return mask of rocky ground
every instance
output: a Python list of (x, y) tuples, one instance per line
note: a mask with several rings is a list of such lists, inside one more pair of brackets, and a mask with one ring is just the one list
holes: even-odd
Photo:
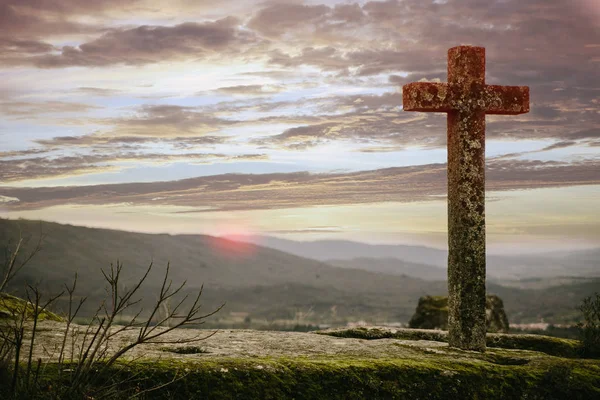
[[(448, 347), (446, 343), (428, 340), (403, 340), (395, 339), (367, 340), (359, 338), (344, 338), (311, 333), (245, 330), (218, 330), (178, 329), (160, 338), (161, 341), (189, 340), (195, 338), (208, 338), (196, 342), (179, 344), (145, 344), (137, 346), (127, 353), (128, 358), (136, 358), (142, 356), (148, 358), (159, 358), (196, 359), (243, 358), (296, 356), (300, 357), (321, 356), (345, 356), (373, 358), (403, 357), (412, 351), (411, 349), (423, 351), (444, 351)], [(36, 341), (40, 345), (35, 347), (34, 358), (41, 358), (45, 360), (52, 360), (56, 358), (63, 339), (66, 323), (52, 321), (43, 321), (37, 327)], [(116, 351), (119, 347), (135, 340), (139, 331), (130, 329), (116, 336), (109, 344), (111, 348), (109, 352)], [(71, 327), (68, 337), (68, 349), (75, 336), (75, 354), (79, 348), (86, 326), (75, 325)], [(191, 354), (180, 354), (176, 351), (184, 351), (188, 348)], [(167, 328), (157, 328), (162, 331)], [(197, 352), (192, 352), (195, 347)], [(398, 332), (394, 329), (390, 332)]]
[[(188, 340), (197, 337), (208, 337), (200, 342), (173, 344), (160, 343), (140, 345), (128, 352), (120, 373), (150, 377), (125, 390), (165, 385), (166, 390), (149, 392), (148, 398), (229, 398), (233, 399), (272, 398), (316, 399), (327, 398), (350, 399), (374, 398), (457, 399), (481, 398), (492, 399), (581, 399), (600, 398), (600, 360), (577, 358), (579, 342), (531, 335), (488, 335), (488, 350), (484, 353), (450, 348), (445, 342), (446, 332), (441, 331), (372, 327), (334, 330), (317, 333), (306, 333), (244, 330), (208, 330), (180, 329), (160, 338), (164, 341)], [(64, 322), (42, 321), (38, 327), (33, 357), (42, 359), (51, 364), (56, 361), (65, 330)], [(108, 354), (135, 340), (138, 330), (131, 329), (117, 335), (111, 342)], [(73, 348), (76, 355), (85, 326), (73, 326), (68, 335), (68, 349)]]

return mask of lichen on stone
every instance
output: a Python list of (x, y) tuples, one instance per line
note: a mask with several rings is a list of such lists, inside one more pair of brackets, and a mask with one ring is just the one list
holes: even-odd
[(448, 83), (418, 82), (403, 86), (403, 107), (404, 111), (443, 112), (448, 114), (447, 140), (448, 144), (448, 233), (449, 247), (448, 270), (449, 308), (449, 344), (465, 349), (485, 350), (485, 197), (485, 114), (511, 115), (529, 112), (529, 87), (485, 85), (485, 49), (481, 47), (459, 46), (448, 50)]

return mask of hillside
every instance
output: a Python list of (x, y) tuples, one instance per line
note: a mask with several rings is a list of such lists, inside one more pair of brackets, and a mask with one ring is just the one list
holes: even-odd
[(447, 262), (447, 253), (442, 250), (424, 246), (396, 245), (376, 245), (343, 240), (296, 241), (272, 237), (259, 237), (254, 239), (258, 243), (264, 246), (284, 251), (293, 254), (302, 254), (306, 257), (323, 261), (330, 260), (348, 260), (356, 258), (394, 258), (413, 263), (431, 265), (441, 267), (445, 267)]
[(342, 259), (331, 259), (326, 262), (331, 265), (342, 268), (348, 268), (361, 269), (373, 272), (383, 273), (393, 275), (403, 275), (420, 279), (434, 281), (447, 280), (447, 269), (425, 264), (409, 262), (395, 258), (375, 258), (359, 257), (348, 260)]
[[(323, 318), (367, 318), (409, 320), (419, 297), (429, 293), (442, 294), (447, 290), (444, 282), (430, 282), (408, 277), (393, 276), (353, 269), (336, 268), (319, 261), (304, 258), (261, 246), (238, 246), (233, 242), (204, 235), (158, 235), (79, 227), (45, 222), (41, 225), (45, 238), (42, 250), (31, 261), (12, 285), (12, 289), (20, 289), (25, 281), (39, 284), (48, 292), (56, 292), (78, 272), (80, 292), (90, 296), (91, 300), (100, 298), (105, 293), (100, 270), (119, 259), (125, 266), (125, 277), (129, 282), (142, 275), (149, 263), (153, 261), (156, 268), (150, 276), (144, 292), (151, 299), (158, 286), (167, 262), (171, 263), (171, 276), (174, 282), (186, 281), (190, 290), (206, 286), (203, 296), (206, 307), (214, 307), (226, 301), (228, 312), (249, 312), (256, 316), (272, 320), (279, 317), (293, 318), (297, 313), (309, 310), (317, 317), (321, 312)], [(34, 242), (40, 230), (39, 222), (0, 220), (0, 244), (4, 245), (18, 236), (19, 229)]]
[[(157, 235), (78, 227), (44, 222), (42, 227), (45, 237), (42, 249), (21, 272), (10, 288), (15, 293), (21, 293), (25, 282), (37, 284), (49, 294), (62, 290), (64, 283), (71, 281), (76, 271), (79, 275), (78, 292), (90, 297), (84, 312), (90, 313), (104, 295), (104, 286), (100, 270), (118, 259), (125, 264), (124, 283), (130, 285), (134, 279), (141, 276), (150, 262), (154, 261), (155, 267), (141, 293), (147, 304), (154, 298), (167, 262), (171, 262), (171, 277), (175, 283), (186, 280), (189, 291), (197, 290), (204, 284), (203, 304), (210, 309), (226, 301), (226, 307), (216, 318), (217, 323), (231, 322), (235, 315), (270, 322), (280, 319), (306, 323), (342, 324), (348, 321), (365, 320), (372, 322), (407, 322), (414, 311), (419, 297), (426, 295), (446, 295), (446, 283), (442, 281), (428, 281), (403, 275), (393, 275), (350, 268), (336, 268), (320, 261), (305, 258), (265, 247), (244, 245), (204, 235)], [(546, 320), (560, 322), (576, 318), (576, 307), (584, 296), (600, 290), (600, 280), (590, 280), (532, 291), (489, 283), (487, 292), (499, 294), (504, 300), (509, 319), (513, 322)], [(40, 231), (40, 222), (0, 220), (0, 244), (14, 243), (20, 229), (25, 237), (31, 237), (30, 247)]]

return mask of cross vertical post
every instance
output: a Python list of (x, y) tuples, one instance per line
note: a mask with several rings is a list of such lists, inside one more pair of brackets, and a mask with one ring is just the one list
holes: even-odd
[(485, 84), (485, 49), (481, 47), (459, 46), (448, 50), (448, 83), (417, 82), (403, 86), (403, 107), (405, 111), (436, 112), (447, 112), (448, 180), (448, 244), (449, 248), (448, 265), (449, 318), (448, 323), (450, 346), (471, 350), (485, 351), (486, 323), (486, 305), (485, 196), (485, 114), (514, 115), (529, 112), (529, 88), (524, 86), (498, 86)]

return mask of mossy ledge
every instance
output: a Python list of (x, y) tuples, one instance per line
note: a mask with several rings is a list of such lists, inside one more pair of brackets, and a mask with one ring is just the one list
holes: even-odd
[[(98, 382), (129, 381), (119, 386), (117, 398), (128, 398), (135, 393), (172, 382), (160, 390), (146, 392), (140, 398), (153, 399), (399, 399), (585, 399), (600, 398), (600, 365), (589, 360), (579, 361), (551, 358), (532, 362), (527, 365), (500, 365), (479, 360), (450, 361), (447, 357), (416, 359), (361, 359), (350, 357), (306, 357), (281, 358), (227, 358), (197, 361), (167, 360), (139, 360), (133, 363), (122, 363), (107, 371), (106, 378), (99, 377)], [(51, 379), (45, 384), (56, 385)]]
[[(422, 340), (427, 333), (430, 340), (441, 333), (434, 331), (413, 332), (413, 340), (389, 338), (390, 333), (399, 331), (386, 328), (339, 330), (336, 337), (329, 334), (242, 330), (221, 330), (198, 344), (147, 344), (134, 349), (108, 370), (92, 373), (92, 381), (74, 396), (63, 395), (69, 384), (69, 373), (77, 368), (63, 364), (60, 375), (55, 353), (46, 351), (56, 348), (66, 327), (64, 323), (44, 321), (36, 337), (38, 342), (33, 354), (33, 359), (43, 358), (42, 375), (37, 379), (40, 389), (27, 399), (62, 399), (104, 398), (100, 388), (111, 387), (110, 399), (128, 399), (135, 395), (142, 399), (494, 399), (600, 399), (600, 360), (556, 357), (538, 351), (489, 347), (485, 353), (452, 348), (442, 341)], [(215, 332), (209, 330), (181, 329), (165, 334), (166, 340), (183, 340)], [(118, 334), (111, 343), (109, 353), (138, 336), (138, 329), (128, 329)], [(9, 379), (0, 379), (0, 398), (11, 398), (5, 395)]]
[[(583, 350), (580, 342), (575, 340), (558, 338), (540, 335), (522, 334), (487, 333), (486, 338), (486, 343), (487, 347), (510, 349), (530, 350), (544, 353), (555, 356), (569, 358), (580, 358)], [(448, 331), (417, 329), (394, 329), (371, 327), (372, 328), (361, 327), (348, 329), (334, 329), (314, 332), (318, 334), (327, 335), (336, 337), (353, 338), (371, 340), (378, 339), (425, 340), (443, 342), (448, 343)]]

